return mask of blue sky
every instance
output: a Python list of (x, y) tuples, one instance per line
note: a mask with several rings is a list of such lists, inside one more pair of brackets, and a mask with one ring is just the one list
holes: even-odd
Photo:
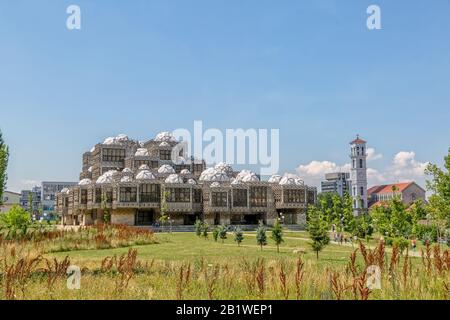
[[(348, 142), (359, 132), (375, 150), (376, 160), (369, 162), (371, 183), (396, 181), (408, 178), (424, 181), (420, 170), (427, 161), (441, 163), (450, 141), (450, 0), (425, 1), (251, 0), (193, 0), (189, 1), (157, 0), (111, 1), (0, 0), (0, 127), (11, 150), (8, 187), (15, 191), (40, 180), (76, 180), (81, 166), (81, 154), (106, 137), (123, 133), (140, 140), (152, 138), (157, 132), (179, 128), (192, 129), (194, 120), (202, 120), (206, 128), (280, 128), (280, 171), (296, 172), (312, 183), (328, 168), (343, 166), (348, 162)], [(79, 4), (82, 14), (82, 30), (70, 32), (66, 27), (66, 7), (71, 4)], [(381, 7), (382, 30), (369, 31), (366, 27), (367, 8), (372, 3)]]

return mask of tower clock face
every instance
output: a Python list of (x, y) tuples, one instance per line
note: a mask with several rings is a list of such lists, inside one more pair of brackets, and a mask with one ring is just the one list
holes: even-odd
[(358, 179), (361, 180), (365, 178), (364, 175), (364, 173), (362, 172), (358, 172)]

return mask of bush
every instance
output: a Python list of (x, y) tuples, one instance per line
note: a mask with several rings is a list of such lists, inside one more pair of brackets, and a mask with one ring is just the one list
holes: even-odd
[(215, 227), (212, 233), (213, 234), (213, 238), (216, 243), (218, 240), (220, 228), (219, 227)]
[(227, 227), (225, 225), (221, 225), (219, 229), (219, 231), (218, 235), (222, 241), (222, 244), (226, 238), (227, 240)]
[(430, 225), (417, 225), (416, 233), (417, 238), (422, 240), (423, 243), (426, 240), (430, 241), (430, 243), (435, 242), (437, 242), (438, 234), (438, 230), (436, 226)]
[(18, 238), (25, 236), (32, 223), (30, 215), (27, 211), (22, 208), (18, 206), (13, 206), (7, 213), (0, 215), (0, 226), (8, 232), (6, 237), (11, 239)]
[(194, 225), (196, 235), (199, 237), (202, 235), (202, 224), (201, 220), (197, 219)]
[(402, 252), (406, 249), (407, 249), (409, 245), (409, 241), (407, 239), (398, 237), (400, 238), (394, 238), (392, 242), (393, 247), (394, 246), (397, 246), (400, 250), (400, 252)]

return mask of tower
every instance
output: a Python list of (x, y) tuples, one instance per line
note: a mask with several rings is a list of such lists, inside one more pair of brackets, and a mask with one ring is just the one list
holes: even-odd
[(367, 194), (367, 173), (366, 160), (367, 156), (366, 149), (366, 141), (363, 140), (357, 135), (356, 139), (350, 142), (351, 148), (351, 152), (350, 156), (351, 160), (350, 186), (351, 194), (353, 201), (354, 214), (355, 216), (359, 215), (363, 213), (367, 210), (368, 203)]

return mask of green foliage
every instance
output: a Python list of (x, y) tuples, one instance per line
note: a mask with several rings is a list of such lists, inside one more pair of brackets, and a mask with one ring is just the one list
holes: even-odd
[(335, 193), (321, 193), (318, 197), (318, 201), (317, 208), (321, 213), (321, 215), (326, 222), (330, 225), (335, 225), (338, 232), (349, 232), (353, 234), (355, 231), (356, 225), (355, 218), (353, 214), (353, 207), (352, 200), (351, 196), (346, 192), (342, 198), (337, 194)]
[[(370, 213), (372, 217), (374, 226), (376, 231), (388, 237), (397, 238), (402, 237), (408, 239), (412, 234), (414, 222), (412, 215), (407, 212), (405, 204), (401, 200), (399, 196), (395, 196), (385, 205), (378, 206), (372, 208)], [(396, 191), (394, 186), (393, 191), (394, 193)]]
[(276, 219), (275, 222), (272, 232), (271, 238), (275, 241), (277, 248), (277, 252), (279, 252), (279, 246), (283, 241), (284, 243), (283, 234), (283, 230), (281, 225), (279, 219)]
[(203, 237), (206, 239), (208, 238), (209, 225), (206, 222), (202, 224), (202, 229), (201, 229)]
[(364, 238), (368, 239), (373, 233), (374, 229), (373, 228), (373, 222), (371, 216), (367, 214), (364, 214), (359, 217), (355, 218), (355, 229), (353, 234), (357, 236), (359, 238)]
[(329, 227), (328, 223), (319, 209), (314, 206), (310, 206), (308, 209), (308, 231), (310, 235), (312, 242), (310, 243), (312, 248), (316, 253), (317, 260), (319, 257), (319, 253), (330, 241), (329, 235), (328, 231)]
[(101, 199), (101, 203), (103, 214), (103, 221), (108, 224), (109, 223), (111, 222), (111, 216), (110, 211), (108, 207), (108, 200), (106, 196), (104, 195), (102, 195)]
[(171, 194), (167, 191), (163, 190), (162, 192), (162, 196), (160, 214), (159, 221), (161, 224), (162, 228), (164, 228), (164, 224), (169, 220), (168, 212), (168, 208), (167, 199), (170, 195)]
[(0, 131), (0, 205), (2, 205), (3, 198), (3, 194), (6, 188), (7, 176), (7, 169), (9, 157), (9, 151), (8, 147), (4, 142), (1, 130)]
[(199, 219), (197, 219), (194, 225), (195, 230), (195, 234), (199, 237), (202, 235), (202, 221)]
[(219, 228), (219, 232), (218, 234), (219, 238), (222, 240), (222, 244), (226, 238), (227, 240), (227, 227), (225, 225), (221, 225)]
[(450, 227), (450, 147), (448, 153), (444, 158), (444, 169), (440, 168), (436, 165), (430, 163), (427, 167), (425, 171), (426, 174), (432, 177), (431, 180), (427, 181), (427, 189), (434, 194), (428, 198), (428, 211), (433, 222), (438, 228), (439, 236), (445, 233), (446, 228)]
[(30, 214), (25, 210), (19, 206), (13, 206), (7, 213), (0, 215), (0, 225), (2, 229), (6, 229), (8, 233), (7, 237), (11, 239), (19, 238), (26, 235), (28, 230), (32, 223)]
[(262, 221), (259, 221), (259, 223), (258, 227), (256, 231), (256, 237), (257, 243), (261, 248), (262, 251), (263, 247), (263, 246), (267, 245), (267, 242), (266, 229)]
[(234, 235), (234, 241), (237, 242), (237, 243), (239, 247), (241, 243), (244, 239), (244, 237), (243, 232), (241, 228), (237, 227), (235, 230)]
[(220, 227), (216, 227), (213, 229), (213, 233), (212, 231), (214, 241), (217, 242), (218, 240), (220, 229)]

